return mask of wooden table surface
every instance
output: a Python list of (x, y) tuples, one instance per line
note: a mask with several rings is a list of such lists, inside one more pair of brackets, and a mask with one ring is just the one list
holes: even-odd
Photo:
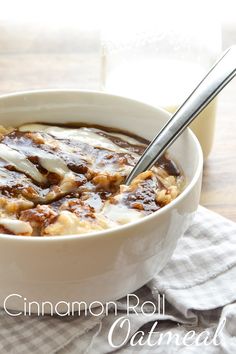
[[(65, 40), (52, 34), (46, 38), (42, 28), (34, 31), (34, 35), (26, 28), (24, 33), (22, 26), (20, 31), (15, 30), (5, 32), (4, 36), (0, 40), (0, 94), (23, 90), (46, 88), (77, 88), (98, 89), (99, 75), (99, 49), (93, 36), (83, 33), (85, 47), (80, 46), (81, 38), (67, 36)], [(215, 140), (213, 150), (204, 167), (203, 186), (201, 198), (201, 204), (231, 219), (236, 221), (236, 107), (236, 78), (224, 90), (219, 96)]]
[(215, 139), (212, 152), (204, 166), (203, 185), (201, 200), (201, 204), (211, 209), (232, 220), (236, 221), (236, 140), (236, 78), (219, 94)]

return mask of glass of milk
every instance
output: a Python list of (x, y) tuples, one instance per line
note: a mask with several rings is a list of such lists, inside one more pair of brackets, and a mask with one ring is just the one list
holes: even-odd
[[(105, 91), (137, 99), (163, 108), (171, 112), (175, 111), (201, 79), (214, 62), (221, 50), (221, 31), (219, 23), (216, 18), (203, 2), (193, 2), (182, 0), (170, 2), (162, 2), (158, 0), (138, 1), (127, 0), (124, 2), (120, 0), (117, 8), (113, 7), (107, 9), (108, 19), (104, 21), (102, 32), (101, 79), (101, 88)], [(201, 144), (205, 159), (210, 153), (213, 141), (216, 110), (216, 99), (195, 119), (191, 126)]]

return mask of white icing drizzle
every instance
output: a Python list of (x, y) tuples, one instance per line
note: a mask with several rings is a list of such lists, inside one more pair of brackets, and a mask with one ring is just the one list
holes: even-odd
[[(120, 147), (107, 138), (96, 133), (100, 131), (99, 129), (90, 129), (85, 127), (79, 128), (72, 128), (51, 126), (40, 124), (27, 124), (29, 125), (24, 125), (19, 128), (20, 131), (45, 132), (50, 134), (57, 138), (62, 139), (67, 139), (76, 140), (93, 146), (102, 148), (116, 152), (126, 153), (130, 150)], [(132, 138), (126, 136), (122, 134), (116, 134), (118, 135), (107, 133), (111, 135), (120, 136), (124, 140), (133, 144), (140, 144), (139, 142)]]
[(70, 172), (70, 171), (65, 163), (62, 159), (57, 156), (50, 154), (41, 154), (41, 151), (39, 154), (39, 159), (41, 166), (47, 170), (47, 171), (55, 173), (59, 175), (64, 176), (65, 174)]
[(102, 211), (102, 214), (110, 220), (114, 222), (118, 225), (121, 224), (125, 224), (134, 221), (143, 217), (145, 215), (138, 211), (133, 209), (128, 208), (126, 205), (122, 204), (112, 204), (108, 201), (105, 205)]
[(31, 234), (32, 232), (32, 228), (28, 222), (24, 222), (24, 221), (7, 218), (0, 218), (0, 225), (1, 225), (14, 234)]
[(25, 155), (5, 145), (0, 143), (0, 158), (1, 158), (9, 163), (14, 166), (18, 170), (29, 175), (35, 180), (40, 183), (43, 183), (45, 180), (44, 176), (39, 172), (35, 165), (28, 160), (25, 156)]
[[(45, 151), (40, 148), (33, 146), (25, 145), (27, 146), (21, 146), (21, 150), (25, 151), (28, 155), (29, 152), (31, 156), (37, 156), (42, 167), (46, 169), (47, 171), (56, 173), (60, 175), (64, 175), (64, 174), (69, 172), (70, 171), (65, 163), (61, 158), (56, 155), (51, 154), (53, 153), (47, 152)], [(12, 147), (14, 148), (14, 144)], [(17, 145), (16, 148), (17, 150)]]
[[(134, 138), (131, 137), (127, 135), (125, 135), (121, 133), (105, 132), (107, 134), (111, 136), (117, 137), (128, 143), (132, 145), (137, 145), (144, 146), (146, 145), (142, 143)], [(98, 129), (94, 129), (98, 132), (101, 130)]]

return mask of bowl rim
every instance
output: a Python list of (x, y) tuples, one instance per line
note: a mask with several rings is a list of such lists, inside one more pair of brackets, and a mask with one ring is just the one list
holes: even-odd
[[(198, 164), (196, 168), (195, 174), (181, 194), (179, 195), (170, 203), (153, 213), (144, 217), (126, 224), (118, 226), (113, 228), (81, 234), (46, 236), (30, 236), (16, 235), (0, 234), (0, 240), (11, 241), (25, 242), (29, 243), (46, 242), (64, 242), (68, 240), (80, 241), (89, 239), (111, 237), (111, 234), (119, 233), (121, 238), (122, 231), (130, 230), (137, 225), (146, 223), (168, 211), (170, 209), (175, 207), (179, 202), (185, 198), (195, 185), (202, 174), (203, 162), (203, 153), (199, 142), (197, 138), (190, 128), (186, 128), (187, 131), (194, 143), (198, 157)], [(51, 94), (56, 93), (74, 93), (91, 94), (110, 97), (115, 99), (117, 98), (125, 100), (131, 103), (136, 103), (166, 114), (170, 115), (170, 113), (160, 107), (151, 105), (142, 101), (111, 93), (93, 90), (81, 89), (60, 89), (56, 88), (56, 89), (51, 88), (49, 89), (43, 89), (27, 90), (8, 93), (0, 95), (0, 101), (8, 98), (12, 98), (18, 96), (30, 95), (47, 93)]]

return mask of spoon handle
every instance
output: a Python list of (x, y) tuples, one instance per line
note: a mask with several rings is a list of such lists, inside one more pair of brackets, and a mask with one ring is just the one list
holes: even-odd
[(167, 148), (176, 140), (183, 131), (195, 118), (228, 83), (236, 74), (236, 46), (232, 46), (226, 51), (210, 70), (186, 100), (168, 121), (164, 127), (160, 131), (147, 148), (126, 180), (126, 184), (129, 185), (133, 178), (137, 176), (140, 173), (150, 169)]

